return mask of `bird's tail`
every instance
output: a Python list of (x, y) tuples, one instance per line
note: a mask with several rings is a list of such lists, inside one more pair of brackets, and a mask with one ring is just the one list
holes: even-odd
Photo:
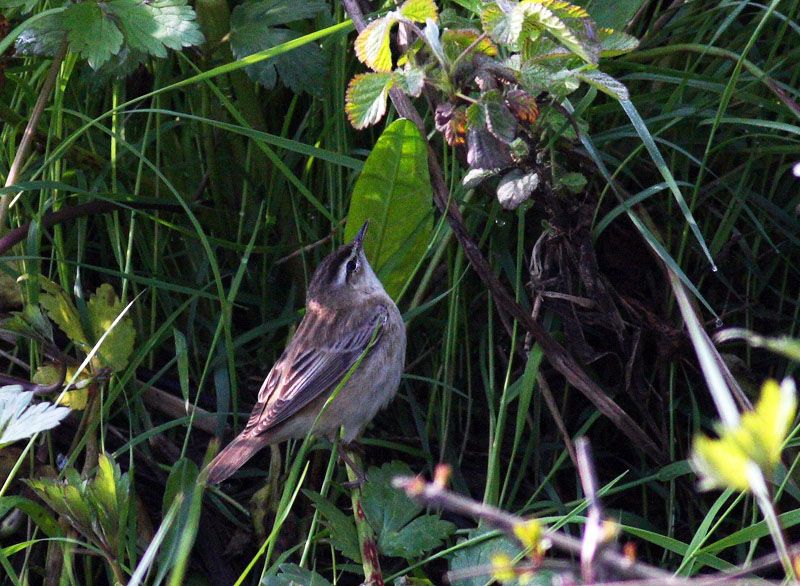
[(242, 466), (260, 449), (266, 444), (264, 442), (252, 437), (244, 437), (238, 436), (233, 440), (211, 461), (206, 470), (208, 484), (217, 484), (225, 480), (233, 474)]

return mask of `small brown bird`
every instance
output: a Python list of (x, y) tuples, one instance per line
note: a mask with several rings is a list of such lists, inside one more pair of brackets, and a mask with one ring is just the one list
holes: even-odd
[[(208, 483), (215, 484), (228, 478), (264, 446), (306, 436), (309, 432), (335, 440), (340, 428), (344, 427), (343, 442), (352, 442), (380, 409), (386, 406), (396, 394), (405, 362), (406, 334), (401, 314), (373, 271), (363, 251), (363, 241), (368, 225), (366, 221), (353, 241), (340, 247), (323, 260), (312, 277), (307, 294), (305, 315), (292, 339), (265, 379), (246, 427), (208, 466)], [(321, 416), (317, 418), (332, 393), (366, 349), (366, 354), (356, 370)]]

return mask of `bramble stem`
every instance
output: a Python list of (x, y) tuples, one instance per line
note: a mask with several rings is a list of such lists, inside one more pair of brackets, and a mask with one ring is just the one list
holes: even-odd
[(352, 484), (351, 493), (351, 500), (358, 538), (364, 573), (364, 584), (371, 586), (385, 586), (378, 556), (377, 543), (375, 534), (365, 515), (362, 505), (362, 496), (363, 468), (360, 456), (354, 451), (344, 445), (340, 444), (347, 473), (348, 479)]

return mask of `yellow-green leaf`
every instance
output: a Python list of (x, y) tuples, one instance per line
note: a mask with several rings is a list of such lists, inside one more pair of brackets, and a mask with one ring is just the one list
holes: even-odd
[(752, 463), (747, 455), (740, 447), (737, 442), (725, 436), (719, 439), (713, 439), (699, 434), (695, 439), (691, 462), (692, 466), (700, 477), (700, 487), (705, 490), (713, 488), (730, 488), (741, 491), (749, 490), (747, 467)]
[[(57, 404), (69, 407), (74, 410), (81, 410), (85, 409), (88, 402), (88, 389), (84, 388), (77, 388), (79, 389), (70, 390), (63, 394), (57, 402)], [(61, 380), (61, 368), (52, 364), (47, 364), (39, 367), (32, 378), (33, 382), (42, 385), (52, 386)], [(68, 366), (66, 371), (65, 382), (71, 380), (75, 376), (75, 366)], [(88, 373), (84, 370), (78, 377), (77, 381), (86, 381), (89, 377)]]
[(767, 380), (762, 387), (760, 398), (753, 411), (742, 414), (740, 429), (736, 435), (737, 438), (745, 437), (745, 441), (751, 446), (750, 455), (761, 467), (770, 470), (780, 461), (781, 449), (796, 413), (797, 402), (794, 384), (788, 377), (781, 386), (773, 379)]
[(390, 13), (385, 16), (375, 20), (362, 30), (355, 42), (355, 48), (358, 59), (373, 70), (380, 72), (388, 72), (392, 70), (392, 58), (390, 44), (390, 35), (392, 26), (397, 22), (395, 13)]
[[(546, 2), (534, 0), (523, 0), (519, 4), (515, 5), (512, 12), (521, 15), (524, 30), (543, 31), (555, 38), (558, 42), (588, 63), (596, 64), (599, 56), (599, 45), (591, 41), (583, 32), (585, 26), (593, 26), (590, 19), (584, 17), (584, 10), (564, 2)], [(570, 26), (572, 21), (578, 21), (574, 26)]]
[(431, 19), (436, 20), (438, 16), (438, 10), (434, 0), (408, 0), (401, 5), (399, 11), (402, 16), (410, 20), (421, 23), (425, 23), (427, 19)]
[[(135, 339), (135, 331), (130, 316), (125, 316), (117, 323), (104, 340), (97, 354), (103, 364), (116, 372), (124, 370), (132, 353)], [(99, 340), (102, 335), (111, 328), (112, 324), (117, 318), (124, 308), (124, 304), (120, 301), (110, 284), (102, 284), (91, 297), (87, 305), (95, 340)]]
[(600, 43), (600, 57), (615, 57), (632, 51), (638, 47), (639, 43), (638, 39), (626, 33), (607, 28), (602, 28), (598, 30), (598, 36)]
[(40, 275), (39, 281), (42, 292), (39, 299), (40, 304), (52, 321), (56, 323), (72, 342), (84, 349), (88, 343), (81, 327), (79, 314), (71, 300), (59, 285)]

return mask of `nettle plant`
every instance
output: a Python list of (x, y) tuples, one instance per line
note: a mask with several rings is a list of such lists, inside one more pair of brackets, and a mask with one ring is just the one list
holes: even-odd
[[(463, 184), (471, 189), (490, 177), (498, 177), (497, 195), (501, 205), (512, 210), (529, 198), (544, 179), (542, 147), (553, 134), (575, 135), (561, 101), (585, 83), (621, 101), (629, 98), (624, 84), (597, 69), (600, 58), (621, 55), (638, 47), (637, 39), (624, 33), (597, 27), (585, 9), (559, 0), (499, 0), (481, 3), (472, 21), (447, 12), (439, 13), (433, 0), (408, 0), (398, 8), (372, 21), (357, 37), (355, 47), (358, 58), (373, 71), (353, 76), (346, 94), (346, 112), (353, 126), (360, 129), (376, 123), (386, 114), (388, 93), (393, 87), (415, 98), (424, 93), (436, 104), (435, 125), (450, 146), (466, 147), (469, 169)], [(561, 176), (557, 184), (573, 191), (581, 191), (586, 179), (574, 172)], [(393, 59), (392, 32), (399, 28), (397, 47), (398, 59)], [(552, 107), (540, 117), (540, 106), (549, 103)], [(405, 44), (401, 39), (409, 37), (413, 40)]]

